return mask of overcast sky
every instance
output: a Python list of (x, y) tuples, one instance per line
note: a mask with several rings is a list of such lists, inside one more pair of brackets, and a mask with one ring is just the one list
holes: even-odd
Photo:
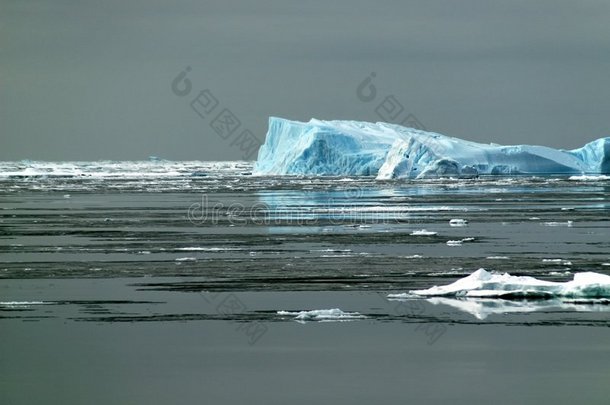
[[(380, 121), (376, 108), (389, 95), (403, 106), (402, 115), (412, 114), (429, 130), (477, 141), (504, 143), (534, 143), (569, 149), (610, 133), (610, 2), (606, 1), (381, 1), (272, 1), (49, 0), (0, 0), (0, 160), (38, 159), (43, 160), (146, 159), (150, 154), (169, 159), (222, 160), (239, 159), (243, 155), (231, 136), (220, 137), (209, 124), (225, 107), (241, 122), (238, 131), (248, 130), (263, 140), (269, 115), (305, 121), (311, 118)], [(206, 88), (214, 98), (217, 106), (202, 118), (190, 105)], [(369, 102), (357, 97), (357, 87), (374, 71), (375, 98)], [(188, 66), (189, 92), (185, 81), (177, 81), (181, 96), (171, 89), (173, 80)]]

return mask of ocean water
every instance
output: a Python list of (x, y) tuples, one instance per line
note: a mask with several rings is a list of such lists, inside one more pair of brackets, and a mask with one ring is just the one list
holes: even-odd
[[(0, 403), (159, 403), (197, 401), (207, 403), (308, 403), (327, 400), (336, 403), (447, 401), (470, 403), (504, 396), (508, 403), (538, 403), (543, 399), (565, 404), (577, 398), (588, 403), (607, 403), (610, 343), (610, 306), (606, 300), (567, 302), (556, 299), (533, 300), (469, 300), (411, 297), (396, 299), (387, 296), (453, 282), (481, 268), (553, 281), (569, 281), (576, 272), (589, 271), (610, 275), (610, 179), (606, 177), (500, 177), (465, 180), (378, 181), (368, 177), (253, 177), (251, 162), (172, 162), (156, 159), (139, 162), (0, 162), (0, 363), (5, 375), (0, 381)], [(474, 380), (481, 385), (464, 391)]]

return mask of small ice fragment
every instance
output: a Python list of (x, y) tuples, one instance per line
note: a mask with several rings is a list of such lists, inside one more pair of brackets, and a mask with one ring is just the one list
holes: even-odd
[(422, 230), (417, 230), (413, 231), (410, 235), (415, 236), (433, 236), (438, 234), (438, 232), (430, 231), (429, 231), (425, 229), (420, 229)]
[(293, 316), (296, 321), (320, 321), (324, 322), (335, 321), (349, 321), (359, 319), (365, 319), (365, 316), (357, 312), (345, 312), (337, 308), (332, 309), (327, 309), (303, 311), (294, 312), (286, 311), (277, 311), (277, 314), (283, 316)]
[(181, 258), (177, 258), (174, 260), (180, 262), (187, 261), (195, 261), (198, 259), (194, 257), (179, 257)]
[(556, 221), (548, 222), (544, 222), (543, 225), (548, 226), (554, 227), (559, 226), (563, 226), (572, 227), (573, 223), (573, 221), (569, 220), (565, 222), (554, 222)]
[(467, 226), (468, 222), (467, 220), (459, 218), (454, 218), (449, 221), (450, 226), (456, 227), (460, 227)]

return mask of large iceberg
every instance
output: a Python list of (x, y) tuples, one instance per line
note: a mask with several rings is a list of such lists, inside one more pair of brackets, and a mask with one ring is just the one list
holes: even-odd
[(271, 117), (265, 143), (261, 146), (254, 169), (255, 175), (330, 175), (375, 176), (379, 179), (443, 177), (474, 177), (481, 175), (587, 175), (610, 174), (610, 137), (598, 139), (574, 150), (560, 150), (542, 146), (519, 145), (509, 146), (477, 143), (439, 134), (382, 122), (374, 123), (351, 121), (327, 121), (312, 119), (307, 123)]

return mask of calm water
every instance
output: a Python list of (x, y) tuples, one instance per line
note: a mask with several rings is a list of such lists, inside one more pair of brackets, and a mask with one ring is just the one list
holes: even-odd
[[(0, 383), (0, 403), (80, 403), (96, 399), (101, 403), (168, 403), (182, 395), (189, 401), (205, 395), (209, 403), (239, 403), (252, 399), (272, 403), (318, 401), (337, 391), (334, 402), (446, 399), (472, 378), (490, 383), (489, 387), (462, 397), (464, 403), (491, 399), (497, 393), (515, 393), (501, 382), (521, 384), (538, 377), (539, 385), (519, 393), (521, 403), (534, 403), (542, 397), (567, 402), (565, 383), (580, 384), (590, 404), (607, 397), (608, 356), (610, 352), (610, 304), (565, 304), (551, 300), (528, 302), (425, 299), (389, 301), (386, 294), (453, 282), (479, 268), (558, 281), (570, 280), (575, 271), (592, 271), (610, 274), (610, 178), (497, 178), (466, 180), (380, 182), (370, 178), (255, 177), (249, 162), (150, 162), (0, 163), (0, 366), (9, 373)], [(277, 313), (334, 308), (362, 316), (349, 322), (295, 322), (294, 316)], [(270, 396), (267, 388), (275, 380), (293, 392)], [(408, 396), (399, 389), (413, 372), (419, 373)], [(238, 381), (246, 381), (240, 390), (227, 389)], [(36, 393), (45, 394), (49, 401), (35, 401)], [(572, 360), (575, 368), (556, 366)], [(82, 377), (81, 386), (70, 382)], [(103, 388), (112, 385), (115, 395)]]

